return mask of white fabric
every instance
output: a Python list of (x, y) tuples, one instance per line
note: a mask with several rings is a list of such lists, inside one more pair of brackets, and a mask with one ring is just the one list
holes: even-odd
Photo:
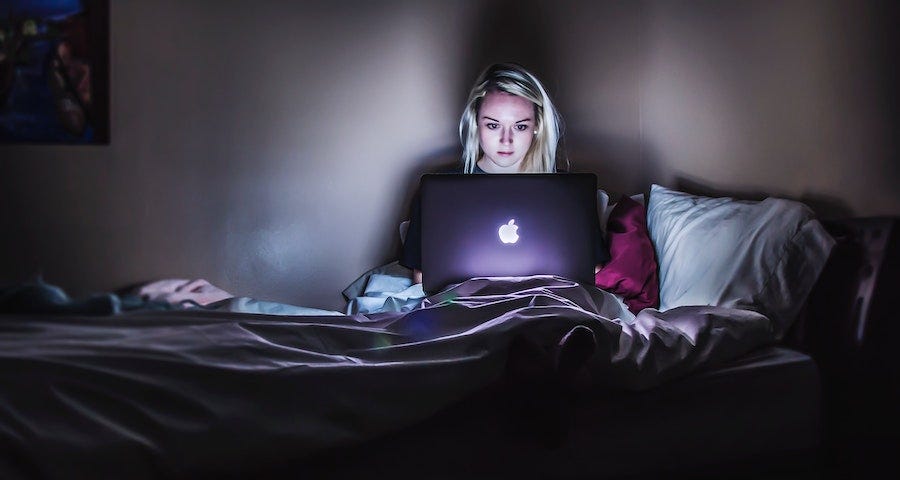
[(599, 189), (597, 191), (597, 201), (598, 217), (600, 220), (601, 229), (605, 236), (608, 219), (611, 212), (612, 208), (609, 204), (609, 194), (605, 190)]
[(398, 228), (401, 241), (401, 244), (405, 244), (405, 240), (409, 227), (410, 222), (409, 220), (405, 220), (400, 223), (400, 224)]
[(347, 315), (380, 313), (387, 312), (403, 312), (411, 310), (419, 306), (425, 295), (421, 284), (413, 284), (411, 279), (412, 271), (396, 261), (374, 268), (364, 273), (343, 291), (343, 295), (348, 301), (345, 311)]
[(800, 202), (771, 198), (758, 202), (696, 196), (652, 185), (648, 208), (648, 228), (659, 261), (661, 310), (690, 305), (710, 305), (750, 309), (764, 314), (774, 321), (778, 338), (786, 332), (823, 268), (834, 242), (808, 208)]

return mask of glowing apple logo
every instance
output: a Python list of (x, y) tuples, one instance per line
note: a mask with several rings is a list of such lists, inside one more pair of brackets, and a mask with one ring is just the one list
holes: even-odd
[(517, 231), (519, 227), (514, 223), (516, 219), (512, 219), (506, 224), (504, 224), (499, 227), (498, 234), (501, 241), (505, 244), (512, 244), (517, 242), (519, 238)]

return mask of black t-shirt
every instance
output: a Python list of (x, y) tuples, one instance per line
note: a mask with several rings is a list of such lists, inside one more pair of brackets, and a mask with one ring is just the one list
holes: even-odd
[[(399, 260), (400, 265), (404, 266), (411, 269), (421, 270), (421, 213), (420, 196), (417, 189), (410, 206), (409, 224), (404, 243), (401, 246), (401, 250)], [(595, 264), (605, 264), (611, 259), (610, 254), (600, 229), (599, 220), (598, 218), (596, 229), (597, 229), (595, 249)], [(488, 174), (476, 165), (473, 173), (478, 174)], [(445, 173), (462, 173), (462, 169), (460, 168)]]

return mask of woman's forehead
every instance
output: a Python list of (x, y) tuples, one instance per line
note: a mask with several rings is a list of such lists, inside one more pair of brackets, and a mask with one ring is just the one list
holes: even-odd
[(498, 120), (502, 117), (514, 118), (517, 121), (525, 119), (532, 119), (534, 112), (534, 105), (530, 100), (510, 93), (497, 91), (487, 92), (482, 101), (479, 114), (480, 117), (489, 116)]

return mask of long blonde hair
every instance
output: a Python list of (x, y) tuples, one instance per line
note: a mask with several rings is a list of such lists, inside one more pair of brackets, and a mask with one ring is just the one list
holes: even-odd
[(511, 63), (501, 63), (492, 65), (483, 71), (479, 76), (470, 92), (465, 108), (460, 118), (459, 133), (463, 149), (463, 164), (465, 173), (473, 173), (476, 165), (483, 153), (479, 142), (477, 117), (483, 99), (487, 93), (496, 91), (508, 93), (527, 99), (534, 104), (536, 118), (535, 123), (536, 134), (528, 151), (523, 159), (521, 171), (535, 173), (554, 173), (556, 169), (557, 148), (562, 132), (562, 120), (548, 94), (539, 80), (522, 66)]

